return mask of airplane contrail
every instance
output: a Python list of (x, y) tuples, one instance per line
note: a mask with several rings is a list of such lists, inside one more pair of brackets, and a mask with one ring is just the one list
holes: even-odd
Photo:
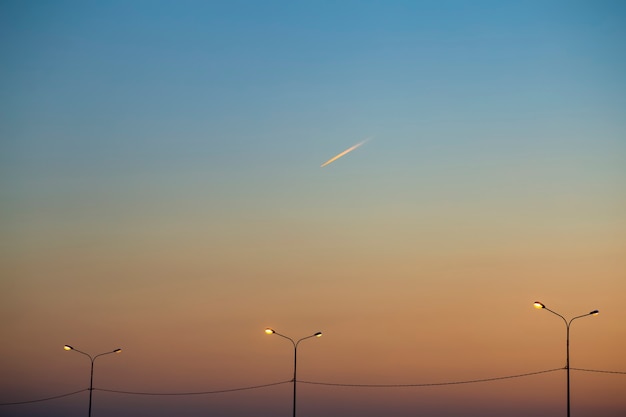
[(371, 139), (369, 138), (368, 138), (358, 143), (347, 149), (323, 163), (320, 167), (324, 167), (328, 165), (338, 159), (361, 146), (365, 143)]

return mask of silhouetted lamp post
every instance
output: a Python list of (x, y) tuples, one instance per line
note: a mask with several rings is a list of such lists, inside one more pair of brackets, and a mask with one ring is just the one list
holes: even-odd
[(297, 368), (297, 348), (299, 343), (304, 340), (315, 337), (321, 337), (323, 332), (317, 332), (314, 334), (300, 339), (296, 341), (286, 336), (281, 334), (270, 328), (266, 328), (265, 333), (269, 335), (275, 334), (290, 341), (293, 345), (294, 349), (294, 356), (293, 379), (293, 417), (296, 417), (296, 386), (297, 376), (296, 372)]
[(569, 349), (570, 327), (572, 322), (576, 319), (589, 316), (594, 316), (599, 314), (599, 310), (594, 310), (586, 314), (574, 317), (568, 321), (564, 317), (552, 310), (546, 307), (543, 303), (537, 301), (532, 305), (538, 309), (544, 309), (561, 318), (564, 322), (566, 326), (566, 360), (567, 382), (567, 417), (570, 417), (570, 370)]
[(91, 417), (92, 402), (93, 382), (94, 363), (95, 359), (101, 356), (114, 353), (120, 353), (122, 350), (119, 348), (112, 351), (99, 354), (92, 357), (92, 356), (73, 347), (69, 345), (64, 345), (64, 349), (67, 351), (73, 350), (86, 356), (90, 359), (91, 363), (90, 385), (89, 390), (89, 407), (88, 416)]

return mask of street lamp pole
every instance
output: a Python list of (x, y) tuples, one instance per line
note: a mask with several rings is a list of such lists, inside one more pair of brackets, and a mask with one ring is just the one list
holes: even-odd
[(567, 384), (567, 417), (570, 417), (570, 356), (569, 352), (570, 338), (570, 327), (572, 322), (576, 319), (589, 316), (595, 316), (599, 314), (599, 310), (594, 310), (586, 314), (574, 317), (568, 321), (563, 316), (552, 310), (546, 307), (543, 303), (537, 301), (532, 305), (538, 309), (544, 309), (561, 318), (564, 322), (566, 326), (566, 362)]
[(64, 345), (64, 350), (68, 351), (72, 350), (82, 354), (86, 356), (90, 359), (91, 365), (90, 377), (89, 396), (89, 402), (88, 417), (91, 417), (92, 403), (93, 384), (94, 364), (95, 360), (99, 357), (105, 355), (115, 353), (120, 353), (121, 349), (119, 348), (112, 351), (99, 354), (92, 357), (92, 356), (69, 345)]
[(300, 342), (307, 339), (315, 337), (321, 337), (323, 332), (317, 332), (314, 334), (300, 339), (296, 341), (287, 336), (281, 334), (270, 328), (266, 328), (265, 331), (266, 334), (275, 334), (285, 339), (289, 340), (292, 344), (294, 348), (294, 356), (293, 379), (293, 417), (296, 417), (296, 393), (297, 371), (297, 348)]

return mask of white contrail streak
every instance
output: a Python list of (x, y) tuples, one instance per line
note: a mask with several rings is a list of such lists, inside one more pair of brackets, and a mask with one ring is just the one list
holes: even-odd
[(365, 143), (371, 139), (369, 138), (368, 138), (358, 143), (347, 149), (323, 163), (320, 167), (324, 167), (328, 165), (338, 159), (361, 146)]

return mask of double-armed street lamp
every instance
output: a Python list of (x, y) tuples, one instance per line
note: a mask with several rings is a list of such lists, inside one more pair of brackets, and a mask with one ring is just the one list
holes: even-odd
[(548, 308), (544, 304), (540, 302), (536, 301), (533, 306), (538, 309), (544, 309), (561, 318), (564, 322), (566, 326), (566, 360), (567, 382), (567, 417), (570, 417), (570, 369), (569, 348), (570, 328), (571, 324), (574, 320), (579, 318), (591, 316), (595, 316), (599, 314), (599, 310), (594, 310), (586, 314), (574, 317), (568, 321), (563, 316)]
[(322, 332), (317, 332), (312, 335), (302, 338), (296, 341), (286, 336), (281, 334), (270, 328), (266, 328), (265, 333), (269, 335), (275, 334), (283, 338), (289, 340), (293, 344), (294, 350), (294, 356), (293, 379), (293, 417), (296, 417), (296, 391), (297, 373), (296, 375), (297, 367), (297, 348), (300, 342), (307, 339), (316, 337), (318, 338), (322, 336)]
[(96, 355), (92, 357), (92, 356), (69, 345), (64, 345), (64, 350), (69, 351), (75, 351), (82, 354), (86, 356), (90, 359), (91, 363), (90, 385), (89, 388), (89, 407), (88, 416), (91, 417), (92, 403), (93, 381), (94, 365), (94, 361), (99, 357), (104, 355), (116, 353), (120, 353), (123, 349), (118, 348), (112, 351), (106, 352)]

